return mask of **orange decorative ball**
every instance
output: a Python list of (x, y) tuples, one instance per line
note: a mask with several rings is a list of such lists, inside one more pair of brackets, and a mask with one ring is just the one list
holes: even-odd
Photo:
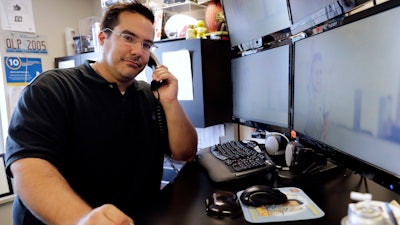
[(217, 14), (219, 13), (223, 13), (223, 9), (220, 1), (210, 1), (207, 6), (206, 8), (205, 15), (206, 24), (208, 32), (210, 32), (210, 33), (218, 31), (218, 28), (220, 23), (217, 19)]

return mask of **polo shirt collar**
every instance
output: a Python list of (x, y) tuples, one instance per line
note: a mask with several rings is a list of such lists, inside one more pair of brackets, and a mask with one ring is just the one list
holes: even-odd
[[(94, 63), (96, 61), (86, 60), (83, 65), (81, 65), (79, 69), (81, 70), (82, 74), (84, 77), (92, 82), (100, 84), (106, 84), (107, 86), (111, 85), (115, 85), (115, 83), (109, 82), (107, 81), (96, 72), (90, 65), (90, 63)], [(135, 79), (133, 83), (126, 89), (128, 90), (133, 89), (137, 91), (140, 91), (149, 85), (146, 85), (145, 82), (139, 82)]]

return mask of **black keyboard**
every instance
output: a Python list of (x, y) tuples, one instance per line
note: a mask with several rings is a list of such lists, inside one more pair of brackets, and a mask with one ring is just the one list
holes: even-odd
[(236, 179), (274, 168), (274, 163), (265, 152), (261, 151), (257, 143), (250, 141), (232, 141), (221, 144), (218, 144), (211, 147), (200, 150), (198, 154), (198, 159), (200, 163), (207, 171), (211, 179), (216, 182), (226, 181)]

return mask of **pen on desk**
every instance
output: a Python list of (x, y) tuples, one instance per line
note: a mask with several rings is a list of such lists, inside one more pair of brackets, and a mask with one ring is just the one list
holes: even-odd
[(398, 225), (397, 220), (395, 217), (395, 216), (388, 202), (385, 203), (387, 212), (389, 216), (389, 218), (392, 224), (394, 225)]

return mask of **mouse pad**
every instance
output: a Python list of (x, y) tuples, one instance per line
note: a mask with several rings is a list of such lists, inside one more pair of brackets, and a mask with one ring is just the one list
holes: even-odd
[[(300, 189), (295, 187), (281, 187), (283, 188), (278, 188), (280, 191), (287, 195), (288, 201), (287, 203), (276, 205), (265, 205), (256, 207), (244, 205), (239, 199), (244, 214), (245, 220), (251, 223), (281, 222), (288, 221), (306, 220), (320, 218), (326, 214)], [(240, 196), (243, 192), (243, 190), (237, 193), (237, 195), (240, 199)]]

